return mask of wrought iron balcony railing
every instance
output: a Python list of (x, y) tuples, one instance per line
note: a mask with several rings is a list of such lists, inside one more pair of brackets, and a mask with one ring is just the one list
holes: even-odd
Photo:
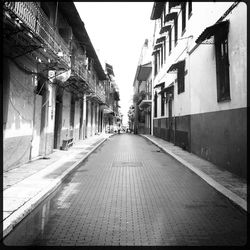
[(97, 86), (96, 91), (97, 96), (98, 98), (101, 102), (105, 103), (106, 99), (105, 95), (105, 91), (104, 88), (103, 88), (99, 86)]
[(4, 2), (4, 8), (10, 11), (23, 23), (28, 27), (34, 36), (35, 36), (44, 43), (44, 47), (50, 49), (55, 55), (59, 57), (66, 66), (70, 67), (70, 53), (68, 48), (62, 38), (57, 31), (55, 27), (52, 26), (43, 11), (40, 7), (37, 2)]
[(79, 77), (83, 80), (87, 82), (87, 71), (84, 65), (84, 62), (81, 60), (75, 59), (74, 63), (71, 64), (72, 71)]
[(89, 85), (90, 89), (94, 94), (96, 90), (96, 85), (94, 79), (93, 81), (92, 75), (90, 71), (87, 71), (87, 84)]

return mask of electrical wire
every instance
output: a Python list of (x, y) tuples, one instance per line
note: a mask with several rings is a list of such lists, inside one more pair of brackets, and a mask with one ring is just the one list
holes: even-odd
[(33, 94), (33, 91), (32, 91), (28, 88), (23, 85), (21, 81), (17, 80), (13, 75), (12, 73), (11, 78), (11, 79), (14, 84), (14, 85), (18, 86), (15, 84), (21, 85), (23, 89), (24, 89), (28, 92)]
[(21, 115), (20, 111), (16, 108), (11, 99), (10, 97), (9, 100), (11, 104), (14, 109), (19, 115), (23, 120), (30, 122), (32, 122), (32, 120), (28, 119), (27, 119)]

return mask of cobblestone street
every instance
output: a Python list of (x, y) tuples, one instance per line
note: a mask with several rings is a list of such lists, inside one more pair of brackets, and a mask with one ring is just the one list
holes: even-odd
[[(22, 222), (5, 240), (6, 245), (129, 245), (151, 245), (155, 246), (162, 245), (242, 245), (246, 244), (246, 214), (190, 170), (186, 168), (143, 137), (129, 134), (122, 134), (111, 137), (101, 146), (77, 169), (66, 180), (58, 190), (47, 199)], [(42, 220), (38, 220), (41, 216)]]

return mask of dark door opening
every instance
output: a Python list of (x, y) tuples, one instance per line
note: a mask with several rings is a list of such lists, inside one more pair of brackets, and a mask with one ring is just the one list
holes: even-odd
[(174, 143), (174, 128), (173, 130), (174, 126), (173, 128), (174, 123), (173, 125), (172, 109), (172, 101), (170, 98), (168, 105), (169, 103), (169, 141), (173, 143)]
[(72, 93), (71, 103), (70, 110), (70, 138), (73, 138), (74, 134), (74, 126), (75, 110), (75, 98)]
[(56, 96), (55, 114), (55, 119), (54, 136), (54, 147), (55, 149), (59, 149), (60, 145), (61, 132), (62, 122), (62, 91), (59, 89), (57, 89)]
[(80, 123), (79, 134), (79, 138), (80, 140), (83, 139), (83, 101), (81, 98), (80, 103)]

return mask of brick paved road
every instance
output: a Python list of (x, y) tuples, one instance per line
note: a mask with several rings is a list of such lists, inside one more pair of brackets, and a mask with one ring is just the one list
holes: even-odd
[(141, 137), (128, 134), (122, 134), (110, 138), (95, 152), (67, 180), (57, 193), (45, 202), (5, 240), (5, 244), (28, 245), (155, 245), (241, 245), (246, 243), (246, 214), (238, 209), (229, 201), (192, 172), (161, 151), (155, 146)]

